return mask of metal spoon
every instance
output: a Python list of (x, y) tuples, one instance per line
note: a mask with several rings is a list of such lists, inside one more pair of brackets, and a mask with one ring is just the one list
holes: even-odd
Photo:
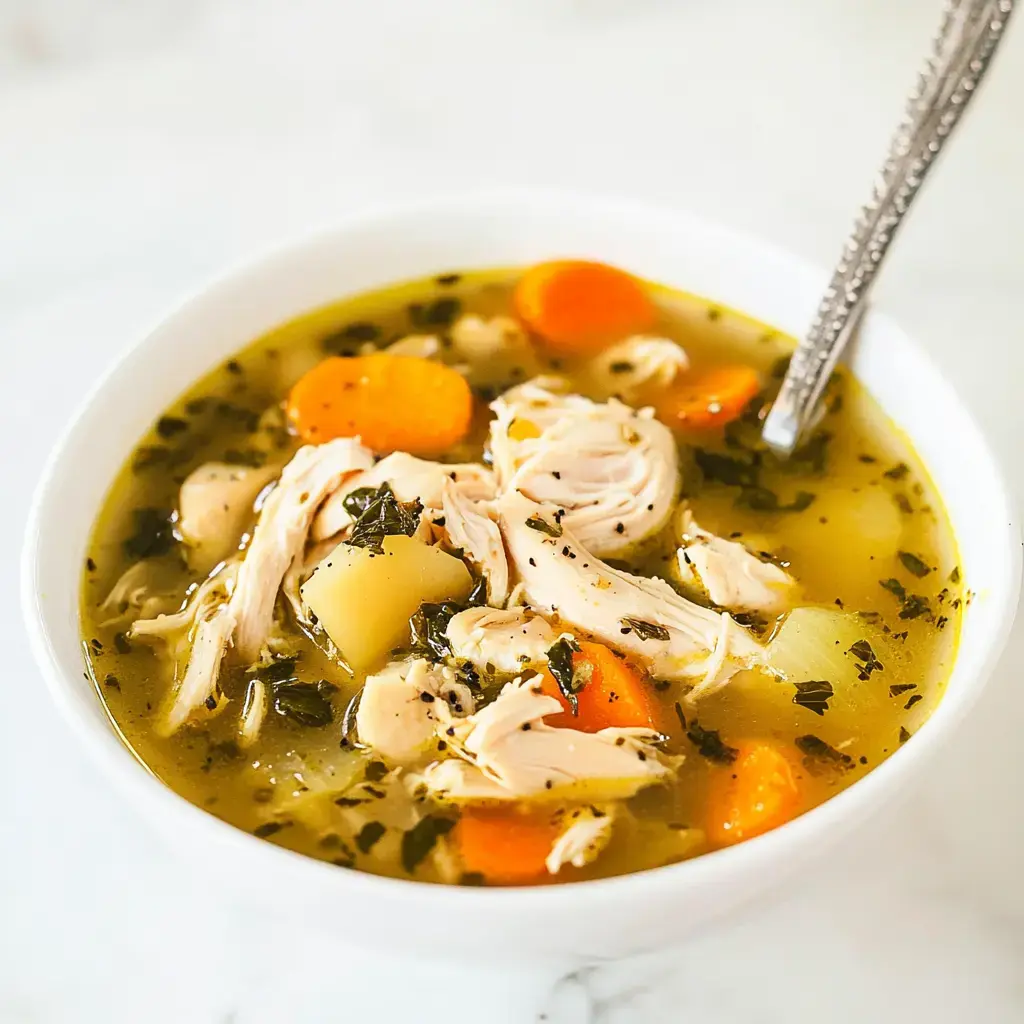
[(927, 174), (985, 74), (1015, 6), (1017, 0), (949, 0), (931, 54), (908, 101), (906, 114), (896, 133), (868, 204), (861, 210), (809, 330), (794, 353), (780, 392), (763, 424), (762, 437), (771, 450), (784, 458), (793, 452), (807, 428), (815, 422), (819, 399), (837, 362), (864, 311), (870, 287), (894, 237)]

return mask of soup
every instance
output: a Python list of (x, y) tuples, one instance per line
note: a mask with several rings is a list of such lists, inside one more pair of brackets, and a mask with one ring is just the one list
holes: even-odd
[(953, 662), (964, 600), (953, 535), (939, 499), (913, 450), (847, 369), (834, 373), (817, 426), (789, 461), (775, 459), (758, 437), (794, 343), (741, 314), (594, 263), (565, 261), (519, 270), (452, 273), (351, 298), (274, 329), (208, 375), (159, 415), (112, 486), (94, 528), (82, 585), (82, 630), (88, 668), (113, 724), (141, 762), (181, 796), (253, 835), (340, 866), (426, 882), (508, 885), (574, 881), (654, 868), (753, 838), (805, 812), (855, 782), (909, 740), (938, 703)]

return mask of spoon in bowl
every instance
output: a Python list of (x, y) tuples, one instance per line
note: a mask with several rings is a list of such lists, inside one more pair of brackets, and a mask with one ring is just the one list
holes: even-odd
[(949, 0), (931, 53), (919, 78), (867, 204), (860, 212), (808, 332), (795, 351), (779, 393), (764, 422), (761, 436), (770, 449), (782, 458), (791, 454), (808, 428), (816, 422), (818, 404), (830, 376), (865, 309), (868, 292), (893, 239), (934, 161), (953, 131), (988, 68), (1017, 0)]

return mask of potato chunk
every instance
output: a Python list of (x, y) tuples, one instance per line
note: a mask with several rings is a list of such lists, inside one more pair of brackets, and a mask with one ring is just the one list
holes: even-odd
[(341, 544), (323, 560), (301, 589), (302, 597), (350, 666), (358, 672), (381, 661), (408, 637), (408, 619), (422, 603), (464, 599), (472, 587), (472, 576), (461, 560), (411, 537), (391, 536), (383, 540), (383, 554), (375, 554), (368, 549)]

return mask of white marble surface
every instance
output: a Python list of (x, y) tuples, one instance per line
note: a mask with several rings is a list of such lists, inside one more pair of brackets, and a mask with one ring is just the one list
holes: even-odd
[[(255, 248), (375, 202), (480, 184), (542, 183), (648, 195), (757, 232), (822, 263), (830, 263), (879, 156), (936, 15), (936, 0), (516, 0), (291, 0), (0, 0), (0, 350), (6, 388), (0, 414), (5, 499), (0, 507), (0, 596), (5, 647), (0, 757), (6, 795), (0, 822), (0, 1021), (249, 1024), (336, 1021), (648, 1022), (897, 1024), (914, 1015), (942, 1024), (1024, 1021), (1024, 890), (1019, 869), (1024, 838), (1021, 630), (984, 700), (929, 780), (784, 892), (680, 950), (588, 971), (575, 978), (478, 968), (471, 937), (448, 951), (448, 966), (396, 964), (385, 956), (343, 949), (331, 936), (273, 932), (254, 903), (244, 914), (181, 882), (169, 854), (109, 789), (53, 712), (29, 657), (17, 610), (16, 563), (29, 489), (59, 428), (103, 365), (188, 288)], [(1024, 288), (1024, 26), (1017, 25), (996, 70), (887, 266), (877, 298), (923, 338), (963, 391), (1019, 488), (1020, 383), (1024, 362), (1019, 304)]]

